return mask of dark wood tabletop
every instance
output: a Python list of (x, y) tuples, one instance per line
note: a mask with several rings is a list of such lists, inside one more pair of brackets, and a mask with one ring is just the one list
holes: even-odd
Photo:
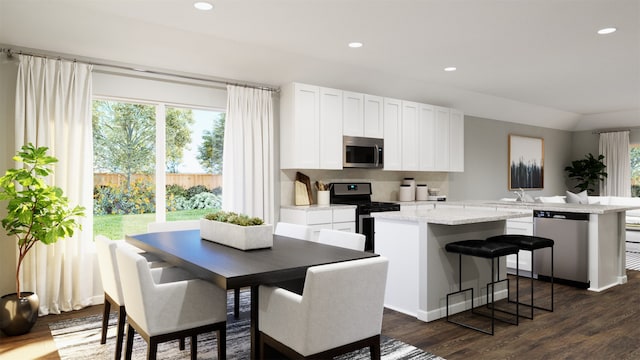
[(275, 283), (304, 278), (308, 267), (325, 264), (377, 256), (376, 254), (325, 245), (314, 242), (274, 235), (272, 248), (243, 251), (200, 238), (199, 230), (163, 232), (126, 236), (126, 241), (139, 248), (157, 255), (168, 262), (183, 267), (197, 276), (213, 282), (222, 288), (229, 289)]
[(225, 289), (236, 289), (242, 287), (251, 287), (251, 358), (259, 358), (258, 307), (258, 286), (305, 279), (307, 267), (379, 256), (377, 254), (326, 245), (314, 242), (274, 235), (272, 248), (244, 251), (202, 239), (199, 230), (187, 230), (143, 234), (126, 236), (126, 241), (143, 250), (157, 255), (169, 263), (180, 266), (201, 278), (212, 282)]

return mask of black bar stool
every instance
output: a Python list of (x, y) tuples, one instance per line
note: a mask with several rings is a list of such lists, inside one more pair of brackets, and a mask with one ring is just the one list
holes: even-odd
[[(445, 245), (446, 252), (458, 253), (459, 263), (459, 284), (460, 290), (447, 294), (446, 301), (446, 321), (487, 334), (494, 335), (495, 323), (495, 319), (505, 322), (517, 325), (519, 317), (518, 306), (516, 306), (515, 321), (513, 322), (495, 317), (495, 310), (502, 311), (495, 308), (494, 304), (495, 296), (495, 284), (505, 281), (507, 281), (507, 298), (509, 298), (509, 293), (508, 278), (500, 280), (495, 274), (495, 261), (498, 257), (514, 254), (518, 255), (519, 248), (515, 245), (495, 242), (488, 242), (484, 240), (466, 240), (462, 241), (454, 242)], [(462, 255), (474, 256), (491, 259), (491, 282), (487, 284), (487, 305), (491, 304), (491, 317), (485, 314), (474, 312), (474, 291), (473, 287), (462, 289)], [(449, 319), (449, 300), (450, 296), (466, 292), (471, 290), (471, 312), (476, 315), (487, 316), (491, 319), (491, 331), (489, 331), (460, 322)], [(519, 288), (518, 277), (516, 275), (516, 298), (519, 299), (518, 288)], [(489, 296), (488, 287), (492, 285), (491, 300), (489, 303)], [(516, 267), (516, 274), (518, 275), (518, 270)]]
[[(530, 317), (523, 315), (525, 317), (529, 319), (533, 319), (534, 308), (552, 312), (554, 307), (554, 289), (553, 285), (554, 279), (554, 268), (553, 264), (554, 260), (553, 255), (554, 240), (536, 236), (512, 234), (494, 236), (487, 239), (488, 242), (506, 243), (518, 246), (520, 250), (531, 251), (531, 270), (530, 281), (531, 303), (528, 304), (517, 301), (518, 306), (521, 305), (526, 306), (530, 308)], [(551, 274), (550, 278), (551, 290), (551, 306), (547, 308), (534, 305), (534, 283), (535, 263), (534, 254), (535, 250), (543, 249), (548, 247), (551, 251)]]

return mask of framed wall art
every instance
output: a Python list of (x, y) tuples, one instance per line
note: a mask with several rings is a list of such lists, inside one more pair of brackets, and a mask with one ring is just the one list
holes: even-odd
[(509, 134), (509, 190), (528, 189), (542, 189), (544, 184), (544, 140), (541, 138), (531, 137)]

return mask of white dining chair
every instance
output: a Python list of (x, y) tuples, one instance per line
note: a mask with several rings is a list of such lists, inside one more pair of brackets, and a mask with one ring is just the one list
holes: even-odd
[[(149, 254), (142, 252), (138, 249), (122, 240), (112, 240), (99, 234), (95, 239), (96, 251), (97, 251), (100, 274), (104, 292), (104, 306), (101, 335), (101, 345), (106, 343), (109, 316), (112, 306), (116, 307), (118, 312), (116, 341), (115, 360), (121, 359), (122, 349), (122, 343), (124, 336), (124, 326), (126, 318), (126, 310), (115, 252), (117, 247), (126, 248), (132, 252), (139, 254), (144, 260), (149, 267), (156, 266), (157, 263), (152, 264), (148, 262), (148, 258), (154, 258)], [(179, 268), (171, 267), (156, 267), (150, 270), (153, 277), (160, 281), (189, 279), (193, 277), (191, 274)], [(184, 349), (184, 340), (181, 340), (180, 349)]]
[[(195, 230), (200, 228), (200, 220), (185, 220), (181, 221), (153, 222), (147, 224), (147, 231), (150, 232), (177, 231), (184, 230)], [(240, 289), (236, 288), (234, 291), (234, 316), (237, 320), (239, 318), (240, 306), (239, 302), (240, 296)]]
[(191, 279), (185, 280), (171, 278), (173, 274), (161, 272), (155, 276), (143, 257), (125, 247), (117, 247), (116, 252), (117, 265), (122, 287), (122, 293), (126, 306), (128, 321), (125, 355), (126, 359), (131, 358), (134, 335), (136, 331), (148, 344), (148, 359), (156, 359), (158, 343), (190, 337), (191, 358), (195, 359), (197, 355), (197, 335), (213, 331), (217, 332), (218, 346), (218, 359), (226, 359), (226, 290), (200, 279)]
[(259, 326), (262, 359), (266, 350), (274, 349), (289, 358), (329, 358), (365, 347), (369, 347), (372, 359), (380, 359), (380, 339), (388, 264), (388, 260), (382, 256), (360, 260), (348, 261), (312, 267), (308, 268), (303, 293), (299, 295), (282, 288), (266, 286), (259, 286)]
[(278, 222), (275, 229), (274, 234), (303, 240), (311, 240), (312, 232), (310, 227), (305, 225), (297, 224), (282, 222)]
[(365, 247), (366, 236), (362, 234), (330, 229), (321, 229), (319, 235), (318, 242), (324, 244), (346, 248), (355, 250), (364, 251)]

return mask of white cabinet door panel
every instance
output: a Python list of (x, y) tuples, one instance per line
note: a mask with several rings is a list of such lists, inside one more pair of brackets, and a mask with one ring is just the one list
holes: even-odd
[(402, 101), (402, 138), (402, 170), (419, 170), (418, 137), (418, 120), (420, 104), (414, 102)]
[(385, 98), (384, 101), (384, 155), (384, 170), (401, 170), (402, 166), (402, 129), (401, 125), (402, 117), (402, 103), (400, 100)]
[(435, 126), (436, 130), (435, 147), (435, 170), (440, 171), (448, 171), (450, 166), (450, 133), (449, 122), (450, 112), (448, 108), (436, 107), (435, 110)]
[(464, 171), (464, 114), (460, 111), (455, 109), (451, 109), (450, 114), (450, 125), (449, 129), (450, 131), (450, 165), (449, 170), (460, 172)]
[(319, 151), (319, 168), (324, 169), (342, 169), (342, 108), (343, 104), (342, 91), (336, 89), (320, 88), (320, 102)]
[(343, 94), (343, 134), (346, 136), (357, 136), (361, 137), (364, 136), (364, 114), (363, 110), (364, 106), (364, 94), (344, 91)]
[(383, 98), (378, 96), (368, 95), (364, 95), (364, 136), (374, 138), (383, 138), (384, 127), (383, 118)]
[(435, 112), (433, 106), (420, 103), (418, 123), (418, 138), (419, 164), (419, 170), (424, 171), (435, 170), (436, 142), (435, 137), (436, 133), (435, 124)]

